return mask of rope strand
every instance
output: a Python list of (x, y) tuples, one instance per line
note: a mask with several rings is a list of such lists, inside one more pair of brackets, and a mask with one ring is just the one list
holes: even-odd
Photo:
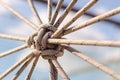
[(110, 69), (99, 63), (93, 60), (89, 57), (85, 55), (71, 47), (68, 46), (64, 46), (64, 48), (73, 54), (79, 57), (85, 61), (89, 63), (99, 69), (113, 77), (117, 80), (120, 80), (120, 75)]
[(70, 45), (71, 44), (76, 45), (80, 45), (93, 46), (103, 46), (116, 47), (120, 47), (120, 41), (106, 41), (92, 40), (74, 40), (60, 39), (48, 39), (48, 43), (53, 44), (66, 44)]
[(10, 50), (3, 53), (0, 53), (0, 58), (7, 56), (19, 51), (24, 49), (28, 47), (26, 44), (24, 45), (22, 45), (13, 49)]
[(34, 16), (39, 25), (42, 24), (41, 18), (40, 18), (38, 13), (34, 5), (33, 0), (28, 0), (29, 5)]
[(79, 18), (81, 17), (79, 16), (81, 16), (90, 8), (98, 1), (96, 0), (90, 0), (87, 4), (74, 15), (65, 25), (62, 26), (64, 27), (62, 27), (55, 32), (52, 36), (53, 37), (57, 37), (68, 27)]
[(54, 65), (58, 71), (58, 72), (64, 80), (70, 80), (68, 76), (63, 69), (58, 62), (56, 58), (53, 58), (51, 59)]
[(26, 40), (26, 38), (22, 37), (9, 35), (5, 34), (0, 34), (0, 38), (3, 38), (13, 40), (21, 41), (25, 42)]
[(50, 24), (53, 25), (55, 21), (55, 19), (56, 19), (61, 7), (64, 0), (59, 0), (56, 7), (55, 11), (51, 18)]
[(64, 11), (63, 13), (54, 25), (54, 27), (58, 27), (62, 22), (70, 11), (73, 7), (77, 1), (78, 0), (72, 0), (71, 2)]
[(32, 52), (25, 57), (19, 61), (11, 67), (5, 72), (1, 75), (0, 76), (0, 80), (1, 80), (14, 70), (24, 62), (30, 57), (33, 56), (33, 52)]
[(27, 60), (25, 62), (15, 75), (13, 76), (12, 80), (16, 80), (24, 70), (30, 63), (33, 59), (35, 57), (33, 56), (31, 57)]
[(38, 30), (38, 27), (30, 21), (24, 17), (20, 14), (7, 4), (0, 0), (0, 5), (1, 5), (7, 9), (20, 19), (30, 26), (35, 30)]
[(100, 21), (104, 20), (109, 17), (116, 15), (116, 14), (120, 13), (120, 7), (117, 8), (103, 14), (93, 18), (83, 23), (81, 23), (78, 25), (70, 28), (64, 31), (63, 31), (62, 35), (65, 35), (78, 30), (89, 26), (90, 25)]

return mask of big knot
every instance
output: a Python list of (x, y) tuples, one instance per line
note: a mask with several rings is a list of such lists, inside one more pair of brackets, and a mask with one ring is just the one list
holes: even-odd
[[(54, 56), (59, 57), (63, 55), (63, 48), (59, 45), (54, 44), (50, 44), (47, 42), (50, 37), (51, 39), (51, 35), (56, 31), (56, 28), (53, 26), (49, 24), (42, 24), (41, 26), (40, 24), (40, 29), (35, 33), (30, 36), (27, 40), (27, 43), (29, 47), (33, 47), (36, 51), (40, 53), (42, 57), (47, 59), (52, 56)], [(34, 53), (36, 53), (35, 51)]]

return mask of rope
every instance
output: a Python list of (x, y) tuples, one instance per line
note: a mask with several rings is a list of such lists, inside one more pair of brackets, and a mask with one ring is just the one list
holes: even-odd
[(56, 44), (49, 44), (48, 41), (49, 37), (50, 38), (54, 31), (56, 31), (56, 28), (49, 24), (42, 24), (41, 26), (40, 24), (40, 29), (35, 33), (28, 37), (27, 41), (26, 41), (29, 47), (32, 47), (33, 45), (34, 51), (33, 49), (33, 53), (37, 54), (35, 55), (39, 54), (45, 59), (51, 59), (51, 56), (61, 57), (63, 54), (63, 48), (59, 46)]
[(64, 46), (64, 48), (73, 54), (79, 57), (85, 61), (89, 63), (102, 71), (108, 74), (113, 77), (117, 80), (120, 80), (120, 74), (119, 74), (115, 72), (103, 65), (99, 63), (87, 56), (78, 51), (73, 48), (69, 46)]

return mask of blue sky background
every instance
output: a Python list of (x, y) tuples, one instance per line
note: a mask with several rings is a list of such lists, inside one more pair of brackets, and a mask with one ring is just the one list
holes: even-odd
[[(102, 77), (102, 80), (116, 80), (112, 78), (112, 77), (97, 69), (92, 66), (84, 61), (78, 58), (66, 51), (63, 57), (59, 58), (59, 60), (61, 64), (72, 80), (80, 80), (78, 79), (85, 80), (101, 80)], [(100, 22), (93, 25), (91, 25), (88, 27), (75, 32), (72, 34), (65, 36), (66, 37), (70, 39), (76, 39), (89, 40), (87, 39), (94, 40), (110, 40), (119, 41), (120, 39), (119, 34), (120, 36), (120, 28), (118, 28), (118, 26), (104, 22)], [(98, 61), (99, 62), (103, 63), (111, 69), (119, 73), (120, 73), (120, 68), (119, 70), (120, 65), (119, 60), (120, 62), (120, 48), (108, 47), (104, 47), (84, 46), (76, 46), (74, 45), (75, 48), (81, 51), (86, 55), (90, 56), (93, 59)], [(17, 36), (17, 35), (25, 37), (27, 37), (35, 30), (33, 30), (26, 24), (20, 20), (19, 19), (4, 8), (0, 6), (0, 33), (3, 33)], [(93, 14), (99, 15), (120, 6), (120, 0), (100, 0), (89, 10), (87, 11), (91, 12), (95, 13)], [(14, 64), (23, 57), (30, 52), (30, 49), (26, 49), (3, 58), (0, 58), (0, 74), (1, 74), (7, 70), (8, 68)], [(35, 23), (36, 23), (30, 10), (27, 2), (23, 0), (2, 0), (12, 6), (14, 9), (21, 13), (21, 14)], [(49, 73), (47, 61), (44, 60), (40, 58), (39, 62), (34, 73), (32, 77), (33, 80), (48, 80), (48, 71)], [(4, 52), (11, 49), (23, 44), (25, 44), (21, 42), (4, 39), (0, 39), (0, 53)], [(45, 24), (47, 21), (47, 6), (41, 3), (35, 3), (40, 16), (42, 19)], [(78, 9), (85, 5), (89, 0), (78, 0), (77, 4), (74, 6)], [(82, 16), (81, 18), (76, 21), (73, 25), (79, 24), (89, 19), (91, 19), (90, 18), (86, 16)], [(29, 69), (29, 66), (19, 78), (18, 80), (24, 80), (25, 75)], [(4, 80), (10, 80), (15, 73), (16, 73), (17, 69), (16, 70), (6, 77)], [(120, 21), (120, 14), (117, 15), (110, 18), (115, 20)], [(65, 20), (69, 20), (71, 16), (75, 15), (74, 14), (74, 12), (70, 12), (70, 13)], [(68, 4), (71, 0), (65, 0), (64, 3), (64, 4)], [(59, 15), (62, 14), (63, 10), (62, 9)], [(62, 26), (64, 24), (63, 22)], [(58, 0), (53, 0), (56, 1)]]

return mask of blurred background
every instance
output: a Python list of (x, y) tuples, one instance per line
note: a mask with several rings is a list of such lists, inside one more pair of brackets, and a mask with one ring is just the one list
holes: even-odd
[[(89, 27), (84, 28), (73, 33), (65, 36), (68, 39), (90, 40), (105, 40), (120, 41), (120, 36), (119, 38), (120, 32), (120, 14), (113, 16), (108, 19), (89, 26)], [(102, 77), (102, 80), (115, 80), (115, 79), (103, 72), (88, 63), (77, 57), (66, 51), (65, 50), (64, 56), (59, 58), (58, 59), (60, 63), (64, 69), (68, 74), (70, 76), (71, 80), (80, 80), (78, 79), (85, 80), (101, 80)], [(73, 47), (82, 52), (86, 55), (97, 61), (101, 63), (118, 73), (120, 73), (120, 47), (107, 47), (89, 46), (73, 45)], [(34, 30), (22, 21), (0, 5), (0, 33), (5, 34), (27, 37), (32, 34)], [(118, 7), (120, 7), (120, 0), (99, 0), (98, 2), (85, 13), (86, 14), (82, 16), (72, 25), (77, 25), (98, 15), (100, 15)], [(25, 17), (36, 24), (37, 24), (27, 2), (27, 0), (2, 0), (8, 4)], [(9, 56), (3, 57), (5, 58), (0, 58), (0, 75), (13, 65), (19, 60), (25, 56), (30, 52), (30, 49), (25, 49)], [(39, 63), (38, 63), (34, 72), (31, 80), (48, 80), (49, 78), (49, 72), (48, 65), (47, 61), (40, 58)], [(39, 14), (39, 15), (44, 23), (47, 23), (48, 21), (46, 0), (34, 0), (35, 6)], [(0, 39), (0, 53), (4, 52), (11, 49), (21, 45), (25, 43), (22, 42), (4, 39)], [(72, 10), (68, 15), (60, 26), (61, 26), (74, 15), (76, 11), (80, 10), (83, 6), (89, 2), (91, 0), (78, 0), (78, 1)], [(59, 17), (62, 13), (71, 0), (64, 0), (64, 2), (60, 12), (58, 16), (59, 19)], [(9, 75), (3, 80), (10, 80), (19, 68), (16, 69)], [(23, 80), (27, 73), (29, 69), (29, 67), (28, 67), (19, 78), (18, 80)], [(53, 12), (54, 12), (56, 4), (57, 4), (58, 0), (53, 0), (53, 4), (54, 4), (53, 8)], [(61, 76), (59, 80), (62, 80)]]

